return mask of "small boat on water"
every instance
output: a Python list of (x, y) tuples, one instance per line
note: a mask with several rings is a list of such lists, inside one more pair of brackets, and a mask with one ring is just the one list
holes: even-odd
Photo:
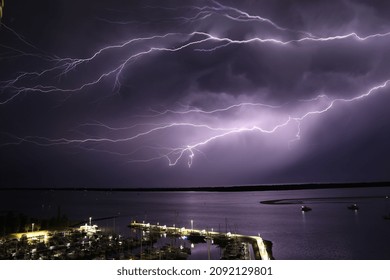
[(301, 207), (301, 211), (303, 212), (307, 212), (313, 210), (309, 207), (304, 205), (302, 206)]
[(350, 210), (356, 210), (354, 211), (359, 210), (359, 207), (356, 205), (358, 204), (351, 204), (353, 205), (349, 205), (347, 208)]

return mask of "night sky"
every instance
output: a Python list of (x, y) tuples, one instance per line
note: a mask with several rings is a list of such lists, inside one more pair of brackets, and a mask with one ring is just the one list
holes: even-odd
[(390, 153), (390, 2), (385, 0), (327, 0), (193, 1), (148, 1), (44, 0), (40, 1), (6, 0), (0, 30), (0, 187), (172, 187), (324, 182), (390, 181), (389, 163)]

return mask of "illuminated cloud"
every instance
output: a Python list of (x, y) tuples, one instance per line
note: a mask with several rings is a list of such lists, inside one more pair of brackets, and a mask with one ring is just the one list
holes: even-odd
[(139, 1), (108, 7), (96, 1), (76, 4), (48, 5), (34, 8), (35, 14), (46, 12), (57, 16), (41, 18), (36, 24), (45, 32), (32, 31), (28, 23), (32, 15), (20, 12), (17, 3), (10, 3), (7, 8), (10, 18), (5, 17), (0, 31), (4, 40), (0, 43), (2, 60), (0, 101), (1, 119), (1, 135), (0, 142), (1, 166), (6, 172), (1, 175), (2, 185), (113, 186), (162, 186), (227, 185), (322, 181), (320, 182), (389, 180), (386, 166), (389, 117), (386, 106), (389, 100), (390, 74), (389, 61), (390, 23), (382, 13), (389, 7), (379, 1), (367, 3), (352, 1), (262, 1), (239, 3), (228, 1), (171, 1), (163, 4), (157, 1)]

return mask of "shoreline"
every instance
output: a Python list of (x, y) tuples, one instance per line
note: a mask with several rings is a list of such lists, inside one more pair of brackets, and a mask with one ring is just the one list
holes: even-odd
[(335, 189), (344, 188), (348, 189), (353, 188), (382, 187), (390, 187), (390, 182), (359, 182), (355, 183), (319, 183), (297, 184), (252, 185), (236, 186), (195, 187), (179, 187), (157, 188), (143, 188), (137, 187), (131, 188), (123, 187), (125, 188), (117, 187), (57, 187), (0, 187), (0, 191), (84, 191), (107, 192), (247, 192), (270, 191), (304, 190), (327, 189)]

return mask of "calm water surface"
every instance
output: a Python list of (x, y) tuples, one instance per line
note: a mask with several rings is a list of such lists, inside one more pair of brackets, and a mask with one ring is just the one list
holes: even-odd
[[(115, 227), (116, 231), (125, 235), (129, 232), (127, 226), (132, 219), (149, 222), (190, 228), (192, 219), (195, 228), (252, 235), (259, 235), (273, 242), (273, 254), (276, 259), (390, 259), (390, 220), (385, 220), (382, 216), (390, 213), (390, 196), (390, 187), (385, 188), (372, 188), (316, 190), (217, 193), (203, 192), (154, 192), (150, 193), (116, 192), (86, 192), (54, 191), (41, 192), (33, 191), (0, 191), (0, 211), (12, 210), (26, 213), (32, 216), (49, 217), (57, 214), (58, 207), (72, 220), (88, 220), (88, 217), (98, 218), (119, 215), (119, 218), (95, 222), (102, 227)], [(294, 204), (261, 204), (260, 201), (279, 199), (298, 199)], [(304, 204), (309, 206), (314, 210), (304, 213), (300, 212), (302, 198), (323, 198), (303, 200)], [(360, 207), (359, 211), (348, 210), (347, 206), (356, 202)], [(201, 254), (200, 249), (195, 248), (193, 255)]]

